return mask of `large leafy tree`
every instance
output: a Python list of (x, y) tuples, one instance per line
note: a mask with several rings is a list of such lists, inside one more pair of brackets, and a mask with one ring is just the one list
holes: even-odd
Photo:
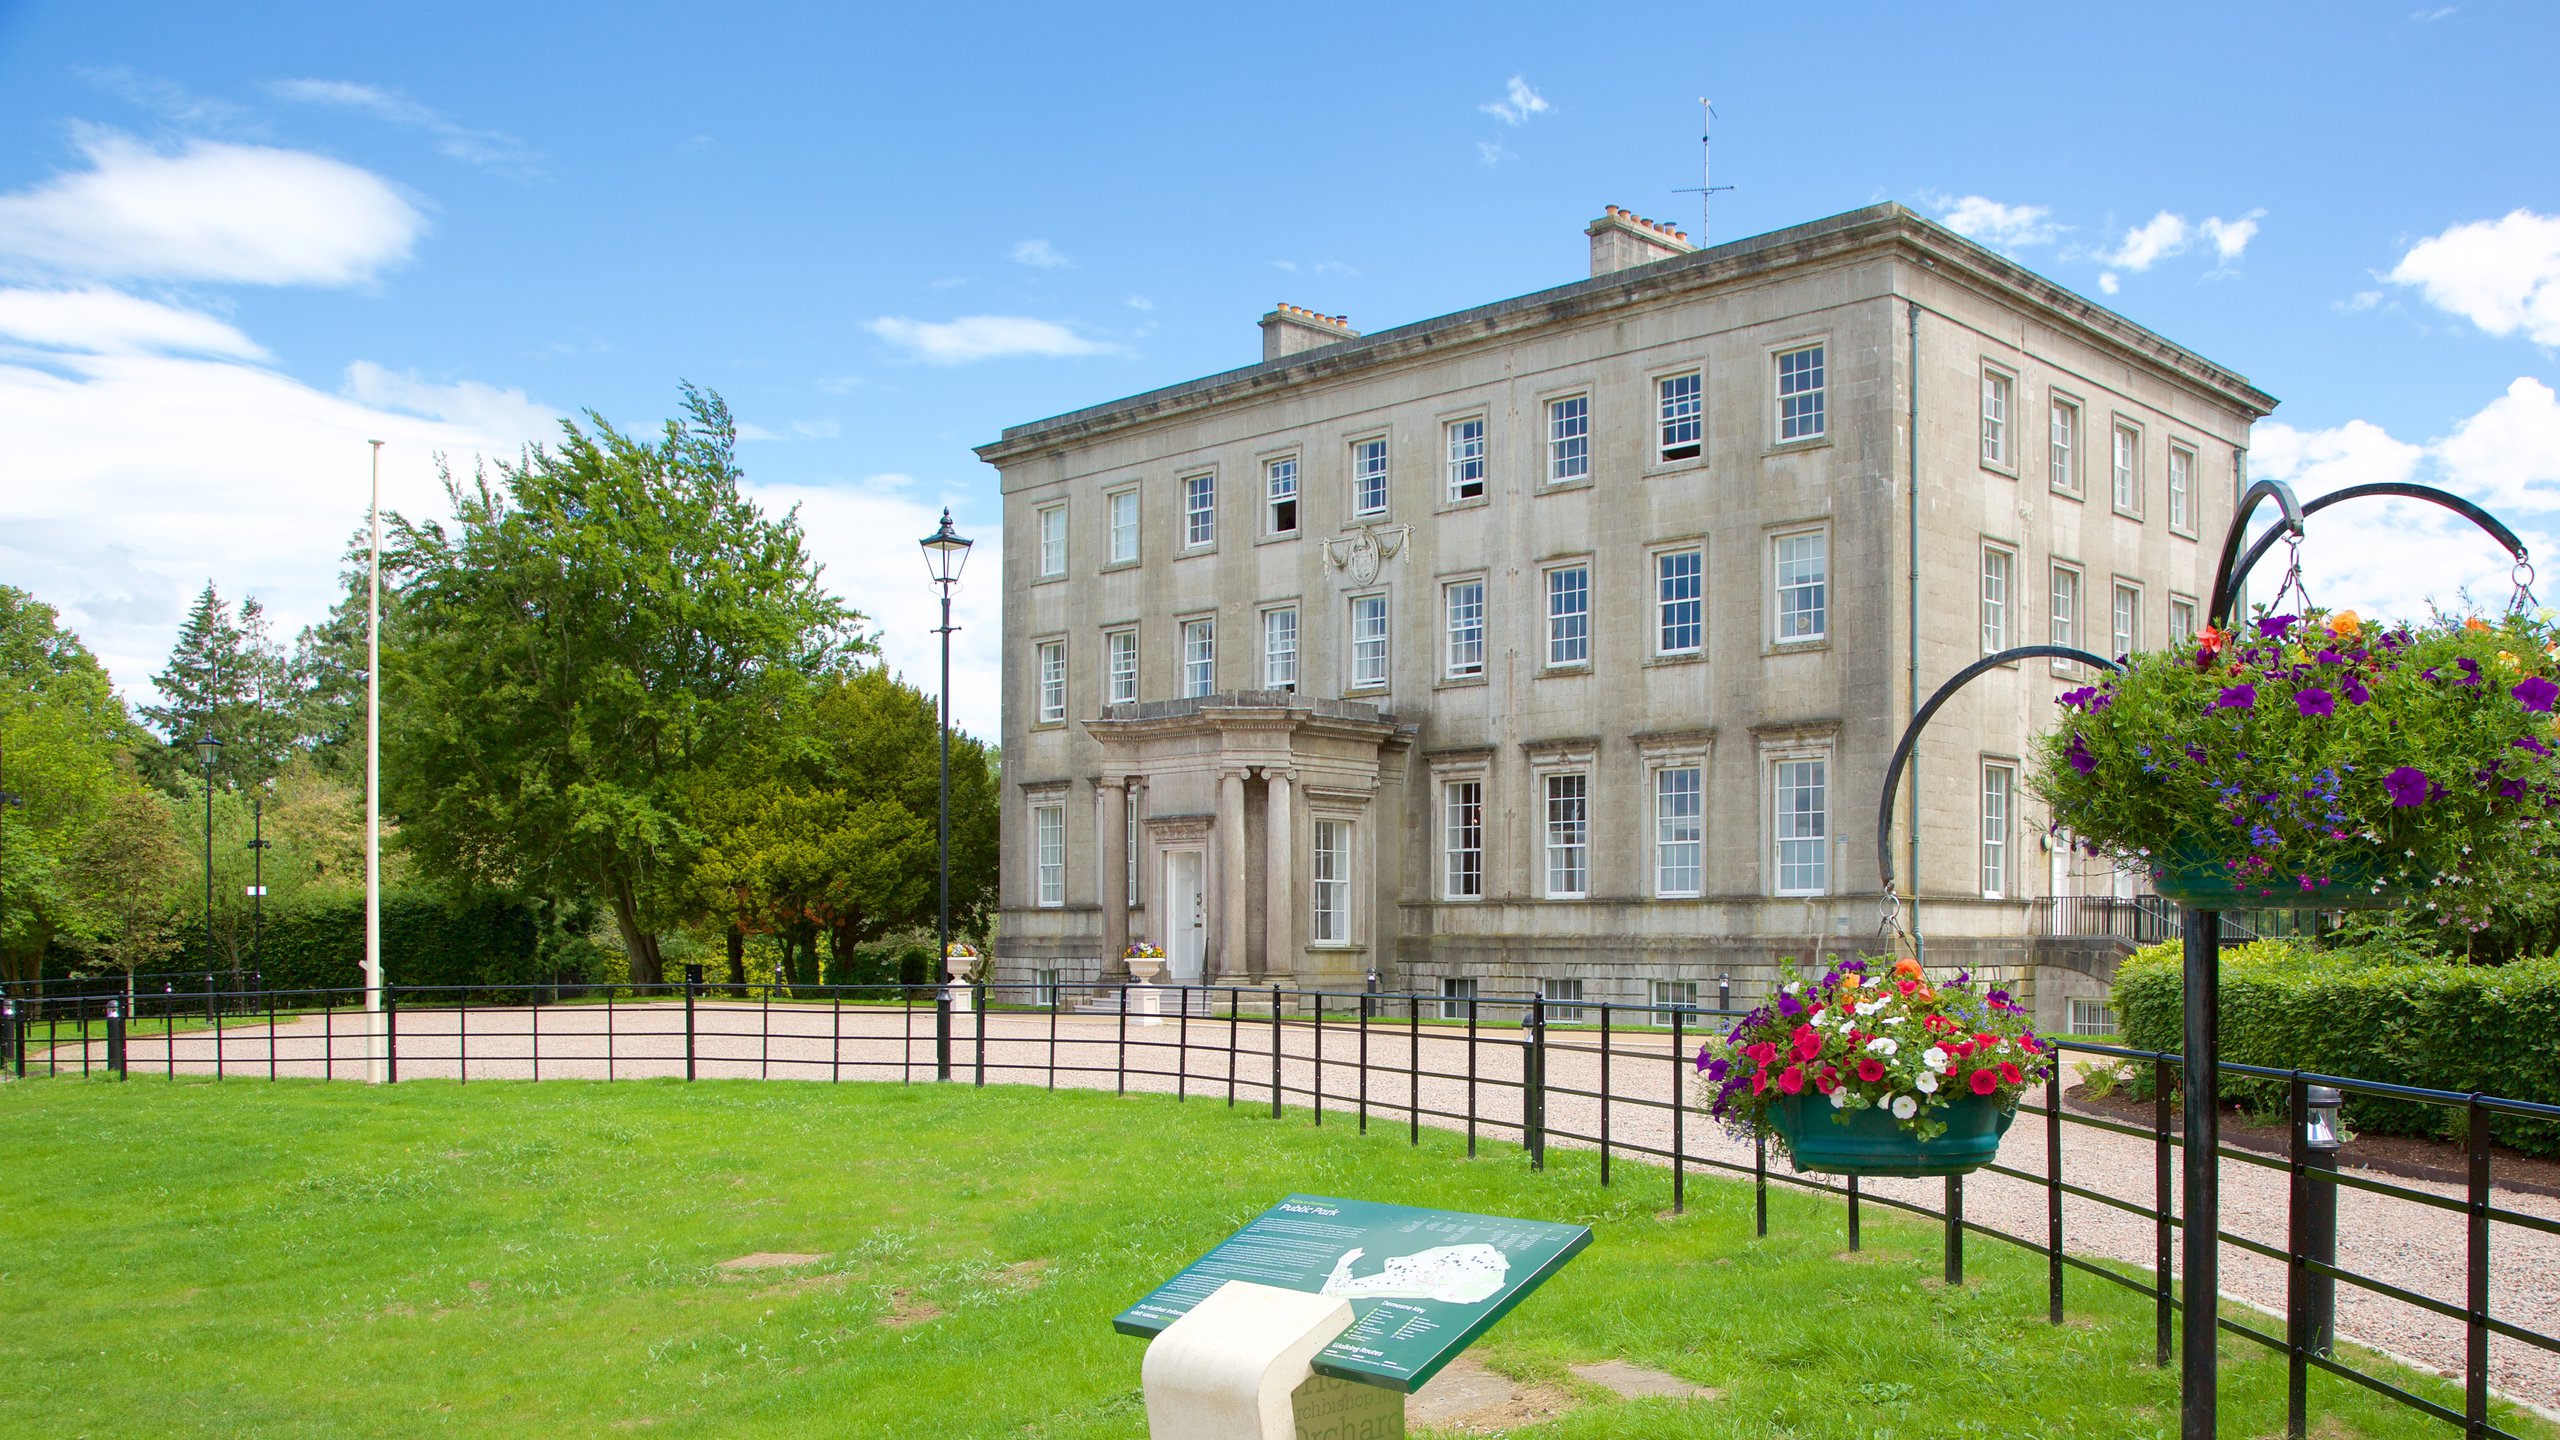
[(134, 722), (100, 664), (59, 621), (56, 611), (20, 590), (0, 585), (0, 788), (20, 803), (0, 806), (0, 979), (34, 979), (50, 944), (98, 934), (109, 922), (82, 856), (83, 840), (104, 821), (116, 797), (141, 790), (124, 761), (149, 738)]
[(129, 990), (133, 974), (159, 969), (178, 948), (179, 900), (190, 873), (185, 847), (168, 799), (131, 786), (113, 795), (97, 820), (83, 835), (76, 859), (83, 890), (93, 898), (95, 923), (83, 944), (91, 961), (125, 976)]
[(144, 773), (174, 794), (183, 788), (185, 777), (199, 771), (193, 741), (208, 734), (222, 743), (214, 776), (216, 784), (238, 787), (260, 784), (276, 775), (293, 759), (299, 745), (301, 693), (257, 599), (247, 598), (235, 610), (208, 582), (183, 624), (165, 670), (153, 679), (162, 703), (141, 708), (142, 715), (167, 743), (139, 754)]
[(638, 982), (663, 980), (659, 933), (684, 907), (687, 871), (701, 835), (686, 814), (685, 795), (731, 748), (793, 726), (815, 680), (869, 647), (854, 613), (823, 590), (795, 516), (768, 517), (739, 493), (735, 424), (717, 394), (684, 386), (683, 411), (654, 441), (623, 434), (590, 412), (587, 426), (564, 422), (562, 439), (467, 485), (448, 479), (453, 525), (393, 519), (386, 565), (401, 587), (401, 625), (386, 640), (386, 780), (409, 847), (427, 870), (448, 881), (548, 894), (583, 888), (614, 918)]
[[(926, 870), (934, 867), (939, 775), (939, 717), (934, 698), (876, 666), (847, 676), (821, 692), (811, 709), (811, 779), (861, 797), (894, 801), (924, 825)], [(954, 932), (982, 933), (997, 897), (998, 791), (986, 744), (957, 730), (951, 737), (952, 904)], [(873, 939), (888, 931), (931, 926), (935, 920), (936, 895), (930, 887), (910, 905), (872, 907), (862, 927), (837, 936), (845, 945)]]

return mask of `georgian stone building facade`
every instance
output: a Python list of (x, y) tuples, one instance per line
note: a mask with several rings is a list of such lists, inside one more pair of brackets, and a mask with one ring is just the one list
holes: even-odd
[[(1714, 977), (1761, 978), (1774, 959), (1872, 944), (1881, 907), (1873, 828), (1883, 768), (1917, 697), (1988, 650), (2049, 639), (2114, 654), (2197, 625), (2253, 421), (2275, 402), (2242, 378), (1894, 204), (1707, 249), (1615, 207), (1589, 227), (1590, 279), (1376, 334), (1285, 304), (1264, 318), (1262, 363), (1010, 429), (977, 452), (1003, 474), (1005, 830), (996, 971), (1006, 981), (1108, 976), (1132, 936), (1165, 944), (1177, 977), (1292, 986), (1357, 986), (1373, 968), (1388, 988), (1616, 1001), (1712, 999)], [(2021, 786), (2028, 742), (2072, 677), (2041, 661), (1986, 676), (1941, 713), (1916, 753), (1917, 834), (1895, 837), (1936, 961), (2017, 962), (2046, 924), (2033, 901), (2080, 886)]]

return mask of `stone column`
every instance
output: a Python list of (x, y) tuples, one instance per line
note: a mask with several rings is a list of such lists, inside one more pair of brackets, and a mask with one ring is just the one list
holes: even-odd
[(1219, 850), (1215, 911), (1218, 920), (1215, 945), (1215, 974), (1221, 978), (1241, 978), (1247, 973), (1246, 916), (1246, 837), (1244, 831), (1244, 770), (1232, 769), (1221, 772), (1214, 816)]
[(1298, 955), (1295, 924), (1292, 774), (1286, 770), (1268, 766), (1264, 771), (1267, 788), (1267, 832), (1265, 856), (1266, 968), (1271, 975), (1294, 974)]
[(1127, 793), (1119, 778), (1096, 780), (1099, 840), (1096, 851), (1099, 858), (1098, 899), (1102, 917), (1102, 974), (1114, 974), (1129, 940), (1127, 901)]

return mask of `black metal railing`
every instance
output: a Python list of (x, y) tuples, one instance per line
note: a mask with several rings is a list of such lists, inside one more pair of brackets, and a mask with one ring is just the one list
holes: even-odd
[[(2115, 939), (2139, 946), (2180, 939), (2186, 911), (2177, 903), (2152, 893), (2129, 896), (2088, 895), (2043, 897), (2034, 901), (2033, 933), (2049, 937)], [(2224, 910), (2221, 943), (2227, 948), (2269, 938), (2312, 938), (2323, 932), (2322, 912), (2279, 909)]]
[[(1596, 1151), (1602, 1186), (1629, 1157), (1666, 1167), (1677, 1209), (1695, 1173), (1749, 1177), (1761, 1235), (1772, 1183), (1833, 1193), (1844, 1201), (1850, 1249), (1861, 1246), (1861, 1208), (1879, 1204), (1939, 1222), (1949, 1282), (1961, 1283), (1967, 1236), (1983, 1235), (2045, 1257), (2049, 1319), (2061, 1323), (2066, 1275), (2073, 1270), (2148, 1296), (2155, 1313), (2155, 1360), (2169, 1364), (2178, 1296), (2171, 1261), (2184, 1229), (2176, 1192), (2178, 1056), (2058, 1039), (2066, 1061), (2102, 1063), (2147, 1079), (2152, 1098), (2142, 1122), (2074, 1109), (2063, 1100), (2064, 1065), (2020, 1116), (2042, 1132), (2036, 1168), (1996, 1162), (1969, 1182), (1836, 1181), (1771, 1169), (1766, 1148), (1722, 1137), (1686, 1102), (1696, 1040), (1732, 1010), (1574, 1000), (1575, 1026), (1556, 1024), (1544, 998), (1049, 982), (1022, 985), (848, 986), (727, 985), (386, 987), (375, 1013), (356, 989), (178, 992), (19, 996), (0, 1001), (0, 1065), (17, 1074), (419, 1080), (706, 1078), (932, 1081), (946, 1053), (953, 1081), (1144, 1090), (1283, 1114), (1294, 1105), (1316, 1124), (1395, 1125), (1417, 1144), (1426, 1125), (1462, 1134), (1470, 1157), (1486, 1139), (1516, 1142), (1536, 1170), (1556, 1144)], [(2225, 1313), (2219, 1327), (2288, 1358), (2290, 1434), (2305, 1434), (2310, 1377), (2329, 1374), (2459, 1427), (2466, 1437), (2505, 1436), (2490, 1408), (2493, 1342), (2549, 1382), (2560, 1373), (2560, 1342), (2492, 1303), (2496, 1234), (2560, 1236), (2560, 1220), (2522, 1208), (2493, 1186), (2492, 1127), (2503, 1119), (2560, 1120), (2560, 1106), (2225, 1063), (2224, 1074), (2283, 1083), (2290, 1098), (2290, 1153), (2220, 1148), (2226, 1190), (2252, 1173), (2283, 1177), (2282, 1236), (2217, 1232), (2224, 1253), (2282, 1267), (2281, 1294), (2261, 1273), (2253, 1300), (2282, 1319), (2281, 1330)], [(2356, 1096), (2447, 1107), (2465, 1141), (2463, 1178), (2438, 1190), (2335, 1167), (2308, 1143), (2313, 1091), (2322, 1085)], [(2339, 1286), (2420, 1312), (2437, 1351), (2423, 1362), (2460, 1381), (2434, 1399), (2337, 1351), (2332, 1295)], [(2426, 1276), (2372, 1274), (2337, 1257), (2386, 1254), (2392, 1246), (2339, 1245), (2333, 1221), (2341, 1194), (2365, 1194), (2419, 1208), (2382, 1238), (2404, 1247), (2424, 1212), (2449, 1217)], [(2065, 1204), (2111, 1208), (2149, 1222), (2148, 1254), (2108, 1254), (2104, 1243), (2070, 1248)], [(1968, 1191), (2007, 1205), (2008, 1229), (1967, 1208)], [(2068, 1175), (2065, 1125), (2091, 1153)], [(2550, 1289), (2553, 1279), (2528, 1272), (2519, 1295)], [(2461, 1293), (2427, 1294), (2426, 1281), (2457, 1278)]]

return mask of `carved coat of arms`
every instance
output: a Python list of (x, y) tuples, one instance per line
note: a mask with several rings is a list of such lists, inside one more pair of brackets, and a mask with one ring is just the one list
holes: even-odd
[(1345, 538), (1325, 541), (1326, 558), (1338, 569), (1345, 572), (1355, 584), (1365, 586), (1377, 580), (1384, 562), (1399, 552), (1409, 536), (1410, 526), (1382, 527), (1372, 525), (1362, 527)]

